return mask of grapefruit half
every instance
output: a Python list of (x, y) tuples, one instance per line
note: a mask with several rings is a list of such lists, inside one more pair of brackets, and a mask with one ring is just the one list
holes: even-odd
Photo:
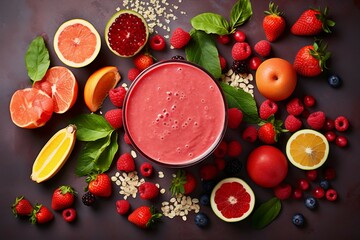
[(63, 23), (58, 29), (55, 34), (54, 39), (54, 49), (57, 55), (62, 62), (67, 65), (71, 67), (78, 68), (83, 67), (91, 63), (97, 56), (100, 50), (101, 46), (101, 39), (99, 34), (92, 24), (85, 20), (81, 19), (73, 19)]
[(77, 98), (78, 92), (78, 85), (77, 81), (75, 77), (71, 71), (65, 67), (60, 66), (56, 66), (49, 69), (46, 73), (43, 79), (34, 83), (33, 87), (40, 89), (47, 93), (53, 99), (54, 103), (54, 113), (64, 113), (70, 109), (75, 103)]
[(240, 221), (244, 219), (251, 214), (255, 204), (255, 196), (253, 191), (250, 187), (246, 182), (239, 178), (232, 177), (224, 179), (217, 184), (212, 191), (210, 199), (211, 207), (213, 211), (218, 217), (224, 221), (229, 222), (236, 222)]
[(138, 53), (146, 45), (148, 38), (149, 32), (147, 24), (145, 19), (138, 13), (134, 11), (130, 10), (121, 10), (114, 14), (107, 23), (105, 30), (105, 40), (110, 50), (115, 54), (122, 57), (131, 57)]

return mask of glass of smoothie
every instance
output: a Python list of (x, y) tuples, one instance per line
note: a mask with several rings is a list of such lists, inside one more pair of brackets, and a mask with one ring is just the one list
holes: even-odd
[(207, 71), (196, 65), (187, 61), (169, 60), (157, 63), (143, 71), (132, 83), (125, 98), (123, 113), (124, 128), (134, 148), (146, 158), (159, 164), (171, 167), (186, 167), (197, 163), (207, 158), (215, 149), (221, 141), (226, 131), (227, 119), (227, 106), (225, 98), (217, 81)]

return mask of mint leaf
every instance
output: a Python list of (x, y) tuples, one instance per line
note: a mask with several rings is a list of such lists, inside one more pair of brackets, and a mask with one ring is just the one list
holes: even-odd
[(233, 7), (230, 14), (230, 25), (232, 32), (239, 26), (245, 23), (252, 15), (252, 8), (250, 0), (239, 0)]
[(207, 34), (203, 31), (193, 29), (190, 33), (191, 35), (191, 40), (187, 45), (185, 51), (187, 60), (194, 63), (199, 65), (206, 69), (206, 70), (216, 78), (221, 78), (221, 70), (220, 63), (218, 55), (218, 51), (214, 40), (212, 36)]
[(225, 83), (221, 82), (220, 81), (220, 85), (222, 89), (228, 104), (229, 109), (230, 108), (236, 108), (240, 109), (243, 113), (244, 114), (243, 119), (246, 122), (252, 124), (256, 124), (260, 122), (261, 120), (259, 117), (256, 102), (254, 98), (248, 93), (241, 89), (237, 89)]
[(203, 31), (207, 33), (207, 34), (211, 34), (224, 35), (229, 34), (229, 24), (227, 20), (222, 16), (218, 14), (212, 13), (203, 13), (193, 17), (190, 21), (194, 29)]
[(109, 123), (107, 122), (105, 118), (97, 114), (82, 114), (77, 116), (73, 119), (71, 123), (75, 124), (77, 128), (77, 132), (76, 136), (78, 140), (83, 141), (94, 141), (108, 136), (113, 130), (113, 129)]
[(34, 82), (38, 81), (42, 79), (46, 73), (50, 65), (49, 54), (48, 50), (45, 45), (44, 39), (40, 36), (38, 36), (31, 42), (29, 46), (25, 55), (25, 62), (28, 74), (28, 75), (33, 82)]
[(96, 166), (98, 171), (102, 173), (107, 171), (110, 167), (113, 161), (115, 155), (118, 150), (118, 133), (117, 135), (116, 131), (113, 131), (110, 138), (110, 143), (106, 148), (101, 154), (98, 159), (97, 162)]
[(75, 173), (79, 176), (85, 176), (95, 172), (98, 172), (100, 169), (98, 165), (99, 158), (111, 143), (111, 135), (110, 133), (107, 137), (99, 139), (95, 141), (86, 142), (85, 146), (84, 147), (80, 153), (80, 155), (78, 159), (76, 168)]
[(263, 228), (272, 222), (279, 214), (281, 210), (281, 202), (278, 198), (274, 197), (265, 202), (258, 207), (255, 211), (252, 217), (252, 221), (253, 225), (256, 229), (261, 229)]

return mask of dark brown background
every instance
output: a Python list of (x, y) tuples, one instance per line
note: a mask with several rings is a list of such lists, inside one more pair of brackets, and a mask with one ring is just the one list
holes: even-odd
[[(351, 130), (346, 132), (350, 145), (345, 149), (341, 149), (331, 144), (330, 154), (327, 164), (336, 168), (337, 178), (331, 183), (340, 195), (337, 202), (320, 201), (320, 208), (313, 212), (305, 208), (303, 201), (289, 200), (283, 202), (282, 212), (277, 220), (263, 230), (256, 230), (251, 227), (250, 219), (232, 224), (223, 222), (214, 215), (210, 208), (202, 207), (202, 211), (208, 213), (212, 225), (207, 229), (200, 229), (193, 222), (193, 212), (188, 217), (188, 221), (184, 222), (179, 218), (173, 219), (166, 218), (153, 230), (143, 231), (128, 223), (124, 217), (118, 215), (115, 210), (115, 201), (120, 198), (115, 188), (111, 199), (100, 200), (96, 208), (85, 207), (78, 196), (75, 206), (78, 212), (78, 220), (71, 225), (64, 221), (59, 213), (55, 213), (55, 220), (47, 226), (34, 226), (23, 220), (15, 219), (12, 215), (10, 207), (16, 196), (24, 195), (34, 203), (38, 202), (50, 207), (52, 191), (59, 185), (68, 184), (73, 186), (82, 196), (85, 180), (74, 175), (75, 164), (81, 145), (77, 145), (68, 162), (54, 178), (41, 184), (36, 184), (30, 180), (31, 167), (36, 156), (48, 139), (58, 130), (66, 126), (68, 120), (80, 113), (89, 113), (84, 103), (82, 91), (86, 80), (94, 70), (107, 65), (117, 65), (125, 83), (127, 70), (132, 66), (131, 60), (118, 58), (109, 51), (103, 40), (100, 54), (92, 64), (80, 69), (71, 69), (79, 81), (79, 97), (73, 109), (62, 115), (54, 115), (45, 127), (34, 130), (27, 130), (16, 127), (11, 121), (8, 108), (11, 95), (18, 89), (30, 86), (24, 62), (24, 55), (31, 40), (41, 34), (45, 37), (51, 56), (51, 65), (63, 65), (56, 56), (52, 47), (54, 34), (60, 23), (73, 18), (83, 18), (89, 20), (101, 34), (102, 39), (105, 25), (117, 7), (122, 6), (121, 1), (98, 1), (94, 0), (60, 1), (44, 0), (32, 1), (9, 0), (0, 2), (0, 70), (1, 92), (0, 96), (1, 122), (0, 128), (1, 136), (0, 151), (1, 155), (0, 182), (2, 191), (0, 199), (0, 233), (3, 239), (17, 239), (24, 237), (31, 239), (60, 239), (69, 238), (94, 239), (98, 238), (111, 239), (119, 238), (128, 239), (230, 239), (360, 239), (359, 219), (360, 207), (360, 154), (358, 130), (360, 122), (359, 105), (359, 77), (360, 35), (358, 23), (360, 22), (360, 2), (354, 0), (334, 1), (275, 1), (285, 13), (288, 26), (292, 24), (303, 10), (310, 6), (329, 6), (331, 16), (337, 23), (333, 33), (323, 37), (328, 43), (332, 56), (329, 66), (344, 79), (344, 85), (339, 89), (334, 89), (328, 86), (325, 75), (315, 78), (300, 78), (294, 96), (302, 97), (306, 94), (314, 95), (318, 101), (314, 110), (323, 110), (331, 119), (341, 115), (347, 116), (351, 123)], [(230, 10), (235, 1), (182, 1), (167, 1), (179, 5), (179, 9), (188, 12), (176, 21), (170, 23), (171, 28), (180, 27), (190, 31), (190, 19), (197, 14), (208, 11), (219, 13), (228, 18)], [(284, 58), (292, 62), (296, 53), (299, 48), (312, 42), (313, 38), (292, 36), (288, 27), (283, 37), (273, 44), (273, 55)], [(263, 17), (263, 11), (267, 9), (268, 1), (252, 1), (253, 17), (241, 28), (246, 32), (250, 45), (265, 37), (260, 23)], [(272, 197), (272, 191), (255, 186), (248, 178), (244, 169), (241, 176), (254, 188), (258, 204)], [(308, 223), (304, 229), (299, 229), (291, 224), (291, 215), (296, 212), (304, 213)], [(287, 181), (294, 184), (297, 179), (305, 176), (303, 172), (290, 166)], [(159, 59), (167, 59), (176, 54), (185, 54), (181, 51), (167, 49), (164, 53), (153, 53)], [(220, 52), (231, 62), (230, 46), (220, 46)], [(244, 163), (249, 152), (254, 146), (243, 143), (244, 149), (241, 158)], [(228, 131), (226, 139), (240, 139), (239, 131)], [(155, 166), (157, 170), (163, 170), (168, 178), (174, 170)], [(170, 180), (153, 179), (167, 189)], [(168, 200), (170, 195), (165, 195), (152, 204), (159, 206), (161, 201)], [(108, 100), (104, 103), (103, 112), (112, 107)], [(145, 202), (135, 199), (131, 204), (135, 207)], [(131, 149), (121, 142), (121, 153)], [(188, 169), (197, 174), (198, 165)], [(264, 99), (256, 92), (256, 98), (259, 103)], [(285, 135), (279, 146), (284, 151)], [(198, 197), (201, 191), (199, 187), (193, 196)], [(112, 175), (115, 171), (114, 165), (108, 174)]]

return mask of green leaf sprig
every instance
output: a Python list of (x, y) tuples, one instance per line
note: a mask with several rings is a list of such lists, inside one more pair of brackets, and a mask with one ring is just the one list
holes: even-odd
[(25, 63), (27, 70), (29, 78), (34, 82), (38, 81), (42, 79), (46, 73), (50, 65), (49, 53), (44, 41), (43, 37), (39, 36), (38, 36), (31, 42), (29, 46), (25, 55)]
[(118, 150), (118, 134), (105, 119), (105, 118), (97, 114), (81, 114), (74, 118), (71, 122), (77, 126), (77, 140), (85, 142), (85, 145), (81, 151), (77, 163), (75, 173), (79, 176), (87, 176), (96, 173), (102, 173), (107, 171), (111, 165), (115, 155)]
[(253, 226), (257, 229), (261, 229), (265, 227), (271, 223), (279, 214), (281, 210), (281, 202), (278, 198), (274, 197), (261, 204), (255, 211), (252, 217), (252, 222)]

